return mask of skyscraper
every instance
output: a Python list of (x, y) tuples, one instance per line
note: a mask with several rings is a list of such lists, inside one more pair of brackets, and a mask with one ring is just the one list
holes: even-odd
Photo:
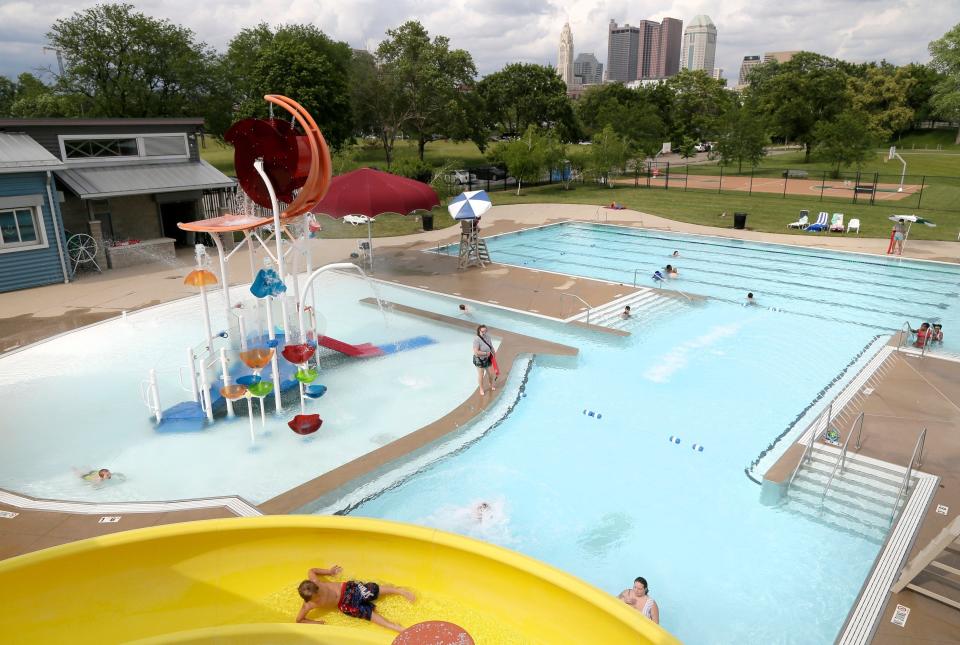
[(640, 29), (627, 24), (620, 26), (611, 18), (608, 29), (608, 52), (606, 78), (610, 81), (628, 82), (637, 79), (638, 48)]
[(603, 66), (592, 53), (581, 53), (576, 58), (573, 64), (574, 83), (582, 85), (586, 85), (599, 84), (603, 82)]
[(573, 69), (574, 51), (574, 47), (572, 34), (569, 23), (565, 23), (561, 33), (558, 55), (557, 72), (568, 88), (574, 83), (574, 73)]
[(715, 60), (717, 33), (716, 27), (707, 15), (696, 15), (686, 29), (683, 38), (683, 54), (681, 65), (683, 69), (702, 70), (712, 77)]
[(750, 55), (744, 57), (740, 68), (738, 82), (738, 86), (744, 86), (749, 85), (748, 76), (751, 69), (752, 69), (761, 63), (759, 55)]
[(680, 58), (683, 24), (682, 20), (666, 17), (661, 23), (659, 37), (659, 56), (657, 64), (657, 77), (663, 78), (676, 75), (680, 68)]
[(792, 51), (764, 52), (763, 61), (765, 63), (772, 62), (785, 63), (790, 61), (794, 55), (798, 54), (799, 50), (794, 50)]

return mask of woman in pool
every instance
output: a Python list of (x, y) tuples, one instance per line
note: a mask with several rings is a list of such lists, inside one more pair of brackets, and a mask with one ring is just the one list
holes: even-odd
[(478, 380), (481, 397), (485, 395), (484, 386), (484, 374), (488, 378), (490, 390), (495, 390), (494, 382), (495, 378), (492, 368), (494, 353), (494, 349), (487, 333), (487, 329), (486, 325), (478, 325), (476, 332), (476, 336), (473, 342), (473, 364), (478, 368)]
[(627, 604), (633, 607), (655, 623), (659, 624), (659, 609), (657, 604), (648, 594), (648, 586), (645, 578), (638, 576), (635, 580), (632, 588), (623, 591), (618, 597)]
[(679, 276), (679, 271), (677, 267), (672, 266), (671, 264), (667, 264), (665, 268), (666, 275), (671, 278), (675, 278)]

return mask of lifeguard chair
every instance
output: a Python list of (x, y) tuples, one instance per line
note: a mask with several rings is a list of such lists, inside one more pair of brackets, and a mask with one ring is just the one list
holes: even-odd
[(479, 235), (479, 226), (478, 217), (461, 221), (461, 235), (459, 247), (458, 269), (464, 269), (474, 266), (485, 267), (485, 263), (490, 262), (490, 256), (485, 242)]

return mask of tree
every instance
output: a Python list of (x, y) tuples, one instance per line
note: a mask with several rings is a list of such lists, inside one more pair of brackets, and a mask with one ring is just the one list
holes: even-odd
[(535, 125), (529, 125), (523, 136), (515, 140), (498, 144), (494, 149), (491, 156), (493, 160), (500, 161), (506, 164), (509, 174), (517, 179), (517, 195), (520, 195), (521, 187), (523, 180), (531, 181), (540, 177), (545, 165), (545, 149), (547, 144), (543, 133)]
[[(929, 48), (932, 58), (930, 65), (934, 69), (944, 75), (934, 88), (931, 103), (938, 115), (949, 120), (960, 121), (960, 23), (949, 31), (941, 38), (930, 43)], [(960, 129), (958, 129), (955, 143), (960, 144)]]
[(875, 155), (876, 137), (869, 124), (868, 114), (850, 109), (841, 113), (831, 120), (818, 123), (815, 129), (814, 136), (816, 140), (815, 154), (819, 158), (837, 164), (832, 176), (839, 176), (841, 165), (848, 166), (855, 164), (859, 167), (862, 163)]
[(572, 106), (566, 94), (566, 85), (552, 68), (535, 64), (513, 63), (504, 67), (501, 71), (488, 75), (477, 84), (476, 92), (481, 96), (490, 116), (489, 120), (499, 125), (503, 133), (525, 133), (530, 126), (557, 128), (561, 140), (570, 141), (576, 137), (576, 125)]
[(366, 52), (354, 52), (350, 67), (351, 102), (355, 128), (362, 135), (371, 134), (377, 137), (384, 151), (387, 168), (391, 169), (395, 141), (408, 117), (406, 103), (399, 88), (398, 81), (391, 68), (378, 63), (374, 56)]
[(611, 188), (610, 175), (612, 170), (623, 170), (627, 159), (629, 146), (625, 140), (608, 125), (599, 133), (593, 136), (591, 147), (591, 158), (589, 168), (602, 182)]
[(13, 103), (16, 99), (17, 84), (4, 76), (0, 76), (0, 116), (8, 116), (10, 113), (10, 109)]
[(717, 147), (722, 163), (737, 163), (738, 173), (742, 172), (742, 167), (745, 161), (752, 167), (757, 165), (765, 154), (765, 147), (769, 142), (765, 120), (750, 103), (742, 104), (734, 102), (724, 116), (721, 133), (717, 140)]
[(328, 144), (337, 149), (352, 138), (353, 128), (349, 85), (351, 51), (346, 43), (333, 41), (313, 25), (285, 25), (274, 31), (265, 23), (243, 30), (230, 42), (224, 63), (235, 99), (233, 118), (266, 117), (271, 109), (263, 100), (264, 94), (281, 94), (291, 97), (299, 103), (314, 117)]
[(377, 50), (378, 61), (392, 77), (406, 110), (405, 128), (417, 136), (419, 159), (423, 161), (425, 145), (436, 134), (443, 134), (454, 126), (458, 113), (464, 109), (462, 91), (472, 85), (476, 70), (471, 55), (464, 50), (450, 50), (448, 37), (438, 36), (431, 41), (427, 31), (418, 21), (408, 21), (396, 29), (387, 31), (388, 38), (381, 42)]
[(542, 138), (542, 153), (544, 166), (548, 172), (559, 171), (561, 179), (564, 184), (564, 189), (568, 189), (573, 172), (566, 167), (568, 163), (567, 156), (567, 145), (560, 139), (556, 130), (546, 130), (541, 132)]
[(911, 85), (915, 82), (905, 68), (898, 68), (888, 65), (871, 65), (867, 66), (863, 75), (848, 78), (848, 88), (852, 97), (851, 107), (866, 114), (872, 131), (878, 141), (886, 141), (894, 134), (907, 129), (914, 119), (914, 112), (908, 105), (908, 92)]
[(812, 150), (816, 142), (814, 130), (822, 122), (828, 122), (845, 109), (850, 101), (846, 91), (847, 75), (841, 62), (827, 57), (807, 52), (801, 52), (785, 63), (770, 62), (758, 66), (751, 71), (751, 83), (747, 91), (748, 97), (756, 102), (759, 112), (767, 117), (774, 134), (801, 143), (805, 149), (805, 161), (809, 161)]
[(666, 130), (655, 105), (640, 91), (627, 88), (618, 82), (590, 88), (577, 103), (577, 114), (586, 133), (591, 136), (602, 131), (605, 126), (610, 125), (616, 133), (630, 141), (632, 147), (648, 154), (654, 154), (660, 149), (666, 135)]
[(935, 113), (931, 105), (931, 100), (935, 87), (943, 76), (929, 66), (915, 63), (911, 63), (901, 68), (912, 82), (907, 89), (907, 98), (906, 105), (914, 112), (914, 123), (935, 119)]
[(63, 75), (57, 77), (57, 88), (66, 94), (76, 94), (84, 97), (88, 116), (111, 117), (190, 116), (204, 113), (205, 100), (210, 94), (211, 70), (216, 58), (215, 52), (202, 42), (196, 41), (192, 31), (165, 20), (158, 20), (137, 12), (130, 4), (101, 4), (56, 21), (47, 35), (51, 44), (62, 51), (65, 67)]
[(12, 96), (5, 113), (14, 118), (37, 118), (41, 117), (60, 118), (77, 117), (83, 115), (83, 97), (76, 95), (69, 95), (55, 92), (55, 88), (46, 84), (31, 73), (23, 73), (19, 75), (16, 83), (11, 83), (12, 91)]
[(476, 90), (467, 92), (463, 96), (463, 109), (454, 115), (453, 123), (448, 135), (456, 141), (470, 141), (474, 143), (482, 154), (486, 152), (496, 125), (493, 121), (483, 99)]
[(688, 137), (698, 141), (707, 141), (715, 138), (720, 126), (721, 119), (732, 99), (732, 93), (725, 89), (724, 81), (712, 78), (703, 71), (682, 70), (679, 74), (669, 78), (665, 84), (666, 88), (673, 93), (674, 120), (671, 135), (671, 141), (682, 141)]
[(678, 148), (678, 153), (684, 160), (695, 156), (697, 151), (696, 150), (697, 141), (690, 137), (685, 137)]

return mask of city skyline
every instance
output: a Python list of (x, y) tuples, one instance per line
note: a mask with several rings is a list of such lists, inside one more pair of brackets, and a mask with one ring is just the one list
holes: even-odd
[[(134, 0), (135, 8), (153, 17), (170, 20), (194, 31), (198, 39), (221, 51), (240, 30), (264, 22), (271, 24), (312, 23), (331, 37), (358, 48), (373, 50), (387, 32), (409, 19), (419, 19), (432, 35), (448, 36), (451, 47), (465, 49), (473, 55), (480, 76), (500, 70), (506, 63), (521, 62), (556, 65), (558, 32), (568, 20), (576, 38), (578, 51), (593, 52), (602, 63), (606, 60), (608, 22), (611, 17), (633, 25), (644, 19), (658, 21), (670, 16), (687, 22), (700, 13), (709, 14), (721, 33), (715, 64), (735, 79), (744, 56), (779, 50), (808, 50), (854, 62), (887, 60), (897, 65), (929, 61), (927, 46), (960, 20), (955, 3), (920, 5), (918, 1), (874, 0), (868, 13), (854, 0), (811, 0), (798, 7), (731, 0), (722, 4), (685, 0), (663, 3), (602, 0), (590, 5), (561, 6), (518, 0), (492, 0), (481, 10), (464, 0), (453, 0), (427, 12), (412, 0), (399, 0), (389, 3), (361, 0), (318, 14), (316, 7), (271, 0), (211, 0), (201, 5), (183, 0)], [(94, 0), (56, 0), (28, 3), (0, 0), (0, 74), (11, 76), (39, 68), (56, 67), (56, 54), (42, 51), (52, 21), (97, 4)], [(822, 25), (838, 25), (836, 29), (824, 30)]]

